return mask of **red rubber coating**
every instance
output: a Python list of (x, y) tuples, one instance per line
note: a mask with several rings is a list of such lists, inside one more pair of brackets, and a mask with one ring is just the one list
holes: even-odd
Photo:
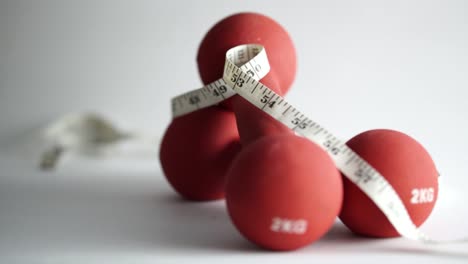
[[(289, 35), (282, 26), (267, 16), (255, 13), (238, 13), (223, 19), (213, 26), (205, 36), (199, 48), (197, 58), (198, 67), (201, 78), (204, 84), (210, 83), (222, 77), (223, 73), (226, 52), (237, 45), (254, 43), (263, 45), (266, 49), (271, 68), (277, 75), (276, 77), (283, 95), (289, 90), (289, 89), (295, 77), (296, 71), (296, 52), (292, 41)], [(231, 110), (230, 100), (226, 100), (221, 104)]]
[[(228, 172), (226, 186), (226, 198), (228, 211), (235, 226), (248, 240), (262, 247), (272, 250), (293, 250), (307, 245), (323, 236), (332, 226), (340, 210), (342, 203), (343, 188), (341, 176), (328, 154), (318, 146), (304, 138), (293, 135), (278, 135), (262, 138), (245, 147), (241, 153), (234, 160)], [(293, 233), (300, 219), (308, 221), (306, 232), (301, 234)]]
[[(403, 202), (416, 226), (420, 226), (429, 216), (437, 200), (438, 190), (438, 173), (433, 161), (427, 151), (417, 141), (405, 134), (391, 130), (378, 129), (364, 132), (347, 141), (347, 145), (362, 157), (386, 178), (399, 195)], [(344, 177), (344, 201), (342, 210), (339, 217), (345, 225), (356, 234), (373, 237), (393, 237), (400, 236), (384, 215), (378, 208), (357, 186)]]
[(168, 181), (179, 194), (187, 199), (203, 201), (224, 198), (224, 193), (225, 175), (228, 168), (235, 155), (240, 151), (240, 146), (239, 137), (236, 126), (234, 114), (218, 107), (209, 107), (174, 119), (168, 127), (162, 140), (160, 151), (160, 159), (163, 171), (165, 176)]
[[(246, 145), (264, 136), (269, 136), (279, 134), (293, 134), (293, 131), (276, 120), (240, 96), (235, 96), (232, 101), (232, 107), (236, 117), (236, 120), (242, 145)], [(274, 77), (276, 75), (268, 75), (262, 79), (262, 83), (276, 92), (280, 93), (278, 83)]]

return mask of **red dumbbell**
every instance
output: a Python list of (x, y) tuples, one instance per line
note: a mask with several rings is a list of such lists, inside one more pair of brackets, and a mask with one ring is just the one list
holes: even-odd
[[(174, 189), (183, 197), (193, 200), (212, 200), (224, 197), (224, 191), (225, 175), (229, 165), (240, 148), (239, 137), (233, 113), (228, 111), (230, 107), (228, 102), (224, 102), (219, 106), (215, 106), (185, 115), (173, 120), (166, 131), (161, 144), (160, 153), (160, 160), (165, 177)], [(270, 61), (271, 71), (266, 78), (275, 78), (274, 72), (281, 72), (283, 78), (273, 81), (279, 83), (285, 93), (288, 90), (294, 78), (296, 67), (296, 59), (294, 47), (288, 34), (278, 23), (263, 15), (252, 13), (240, 13), (228, 17), (217, 23), (205, 36), (199, 48), (197, 59), (200, 75), (205, 85), (222, 77), (226, 52), (232, 47), (242, 44), (256, 43), (265, 46), (267, 50), (271, 50)]]

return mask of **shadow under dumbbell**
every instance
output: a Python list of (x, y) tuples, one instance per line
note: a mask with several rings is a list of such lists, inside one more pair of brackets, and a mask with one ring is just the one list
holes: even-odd
[[(253, 244), (240, 235), (231, 222), (227, 213), (224, 201), (206, 202), (191, 202), (184, 200), (175, 194), (168, 192), (158, 198), (165, 202), (164, 210), (168, 210), (167, 216), (169, 221), (172, 219), (170, 227), (162, 232), (164, 236), (164, 241), (173, 247), (177, 247), (185, 249), (198, 249), (228, 251), (253, 252), (265, 253), (270, 252)], [(323, 248), (333, 244), (366, 243), (369, 239), (356, 236), (347, 229), (344, 225), (337, 221), (329, 232), (321, 239), (317, 242), (305, 247), (298, 251), (313, 251), (317, 248)]]
[(158, 203), (165, 203), (159, 208), (160, 212), (166, 211), (164, 214), (169, 225), (167, 229), (159, 231), (165, 246), (188, 250), (249, 251), (255, 251), (259, 250), (256, 246), (248, 242), (240, 235), (232, 224), (227, 213), (224, 200), (209, 202), (195, 202), (187, 201), (181, 198), (176, 194), (167, 192), (161, 195)]

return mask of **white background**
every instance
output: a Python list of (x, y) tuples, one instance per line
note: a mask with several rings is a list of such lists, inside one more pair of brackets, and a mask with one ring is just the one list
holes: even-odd
[(319, 242), (295, 252), (277, 254), (258, 250), (242, 238), (230, 224), (222, 201), (213, 203), (187, 203), (177, 199), (162, 176), (157, 155), (158, 147), (156, 143), (142, 155), (119, 155), (98, 160), (68, 155), (55, 173), (42, 173), (35, 168), (39, 142), (34, 133), (49, 122), (69, 112), (97, 111), (127, 130), (142, 130), (160, 139), (170, 120), (169, 99), (178, 94), (201, 86), (195, 60), (199, 43), (209, 28), (221, 18), (238, 11), (256, 11), (271, 16), (289, 31), (296, 45), (299, 63), (297, 77), (288, 100), (342, 138), (347, 139), (360, 132), (375, 128), (389, 128), (408, 133), (422, 143), (432, 155), (441, 174), (441, 195), (433, 214), (423, 229), (441, 238), (468, 236), (468, 211), (466, 207), (468, 182), (468, 103), (468, 1), (172, 1), (1, 1), (0, 5), (0, 263), (47, 263), (173, 263), (250, 262), (288, 263), (396, 262), (467, 262), (468, 244), (429, 248), (404, 239), (374, 240), (355, 238), (339, 222), (327, 237)]

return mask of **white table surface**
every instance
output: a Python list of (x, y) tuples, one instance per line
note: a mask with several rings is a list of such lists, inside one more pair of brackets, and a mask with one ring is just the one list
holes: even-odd
[[(2, 174), (0, 181), (0, 263), (212, 263), (221, 261), (230, 263), (266, 261), (270, 263), (311, 263), (341, 263), (352, 260), (362, 263), (391, 263), (397, 261), (408, 262), (442, 263), (466, 263), (468, 256), (468, 247), (466, 243), (437, 246), (428, 246), (401, 238), (382, 240), (360, 238), (352, 235), (341, 223), (337, 223), (329, 233), (318, 242), (297, 251), (285, 253), (273, 253), (258, 249), (240, 236), (230, 222), (223, 202), (195, 203), (186, 202), (175, 195), (162, 176), (155, 161), (148, 158), (130, 158), (115, 157), (96, 160), (69, 157), (56, 172), (48, 173), (38, 171), (34, 165), (23, 160), (2, 155), (0, 159)], [(443, 191), (434, 212), (424, 226), (425, 231), (439, 238), (455, 238), (468, 233), (468, 225), (465, 219), (468, 215), (462, 194), (442, 184)]]
[(229, 221), (223, 201), (204, 203), (189, 203), (178, 198), (164, 179), (158, 160), (158, 143), (135, 151), (126, 145), (119, 154), (98, 159), (68, 154), (55, 172), (40, 172), (36, 166), (41, 144), (36, 134), (45, 124), (66, 113), (92, 110), (104, 114), (124, 129), (146, 131), (159, 141), (170, 120), (169, 98), (200, 85), (195, 60), (198, 45), (203, 35), (214, 22), (231, 13), (249, 10), (268, 14), (286, 27), (294, 40), (298, 51), (299, 71), (288, 99), (345, 140), (364, 130), (375, 128), (391, 128), (408, 133), (420, 141), (432, 155), (441, 173), (440, 196), (433, 213), (422, 229), (437, 238), (468, 237), (468, 194), (468, 138), (468, 92), (468, 4), (464, 1), (271, 1), (265, 4), (261, 1), (201, 1), (186, 7), (182, 1), (4, 1), (0, 2), (0, 147), (0, 263), (220, 263), (397, 263), (468, 263), (468, 243), (429, 246), (401, 238), (382, 240), (357, 238), (338, 221), (329, 234), (316, 243), (295, 252), (276, 253), (260, 250), (241, 237)]

